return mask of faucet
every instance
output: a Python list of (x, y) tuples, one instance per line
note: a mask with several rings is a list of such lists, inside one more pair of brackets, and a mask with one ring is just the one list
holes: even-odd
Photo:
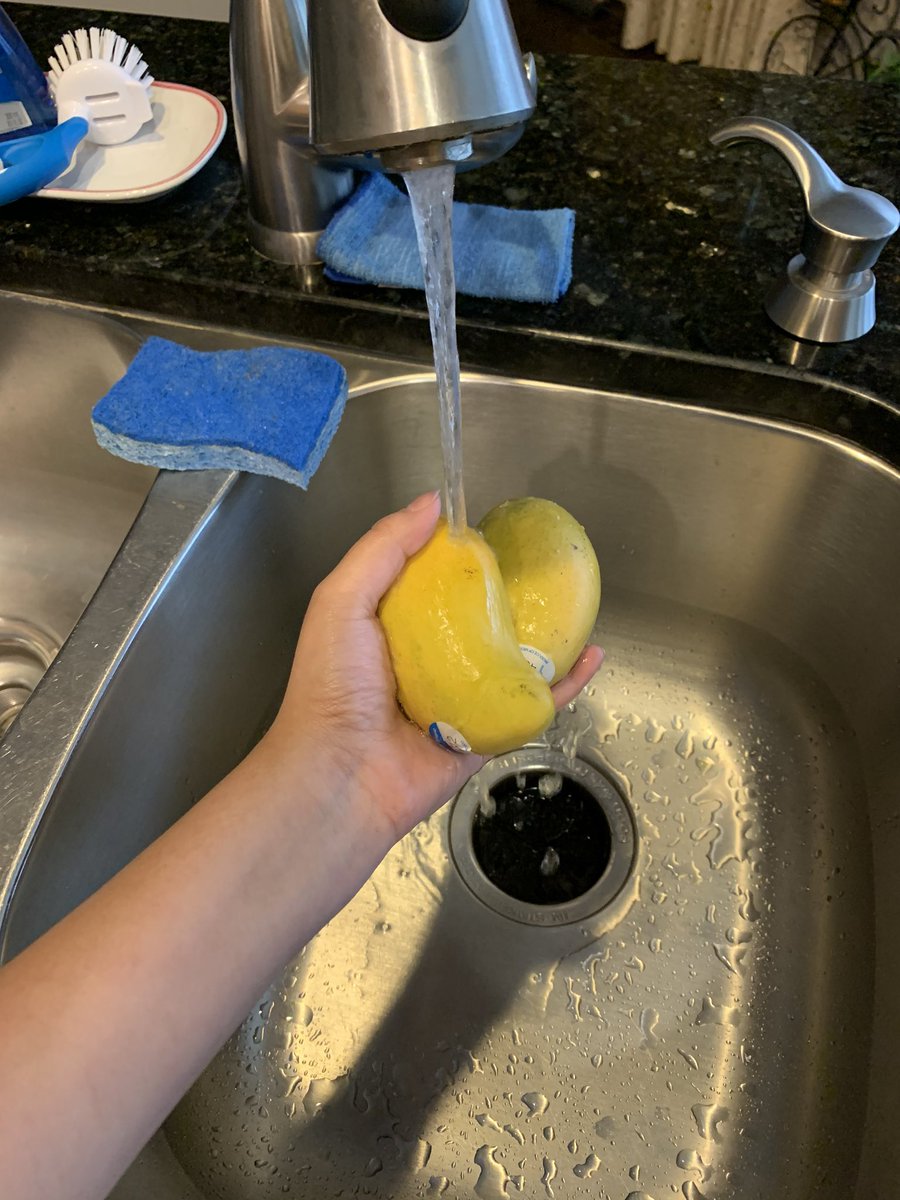
[(709, 137), (714, 145), (726, 147), (743, 140), (763, 141), (778, 150), (792, 168), (804, 193), (806, 216), (800, 254), (791, 259), (782, 278), (774, 283), (765, 301), (766, 312), (777, 325), (795, 337), (822, 344), (852, 340), (868, 332), (875, 323), (875, 277), (872, 269), (885, 245), (900, 226), (900, 214), (891, 201), (877, 193), (845, 184), (803, 138), (781, 123), (762, 117), (741, 117), (728, 122)]
[(250, 241), (262, 254), (278, 262), (303, 265), (316, 261), (316, 243), (332, 214), (353, 189), (356, 171), (402, 172), (447, 162), (462, 171), (496, 159), (517, 141), (535, 108), (536, 80), (533, 56), (521, 56), (506, 0), (231, 0), (230, 31), (232, 97), (236, 132), (249, 206)]

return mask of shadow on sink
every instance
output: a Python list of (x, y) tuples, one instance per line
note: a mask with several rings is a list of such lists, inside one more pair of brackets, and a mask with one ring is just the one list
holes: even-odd
[[(471, 842), (462, 798), (396, 846), (365, 888), (277, 979), (114, 1192), (115, 1200), (213, 1198), (511, 1194), (720, 1197), (889, 1195), (900, 1166), (892, 1119), (900, 1095), (889, 1063), (899, 1014), (896, 984), (900, 635), (891, 604), (900, 583), (900, 476), (880, 461), (827, 435), (653, 399), (470, 377), (464, 392), (468, 505), (474, 517), (509, 495), (544, 494), (567, 506), (586, 524), (605, 573), (599, 637), (610, 654), (602, 675), (550, 732), (549, 744), (510, 756), (495, 769), (506, 778), (533, 768), (532, 752), (607, 781), (636, 837), (636, 862), (608, 906), (538, 925), (522, 906), (513, 918), (465, 859)], [(3, 953), (23, 947), (176, 817), (246, 752), (275, 710), (310, 590), (373, 519), (435, 483), (440, 456), (431, 384), (400, 365), (359, 366), (344, 423), (307, 496), (270, 480), (221, 475), (161, 476), (118, 561), (47, 679), (46, 687), (126, 607), (130, 615), (91, 670), (92, 718), (71, 735), (56, 785), (28, 769), (26, 750), (41, 733), (40, 690), (6, 739), (6, 769), (45, 798), (26, 862), (5, 876)]]

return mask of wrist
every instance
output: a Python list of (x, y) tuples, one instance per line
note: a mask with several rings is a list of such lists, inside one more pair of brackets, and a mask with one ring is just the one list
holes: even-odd
[(333, 864), (340, 880), (358, 877), (361, 885), (395, 842), (395, 833), (372, 800), (361, 772), (361, 756), (350, 756), (337, 750), (327, 732), (310, 725), (297, 732), (295, 725), (282, 727), (276, 720), (247, 761), (258, 775), (255, 787), (262, 790), (262, 803), (270, 804), (280, 832), (293, 845), (318, 857), (319, 862)]

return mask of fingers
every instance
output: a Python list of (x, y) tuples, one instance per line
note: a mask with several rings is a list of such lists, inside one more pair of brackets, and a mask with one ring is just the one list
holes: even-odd
[(361, 615), (373, 615), (382, 597), (397, 577), (408, 559), (425, 545), (435, 528), (440, 512), (440, 493), (433, 491), (420, 496), (404, 509), (384, 517), (350, 549), (326, 581), (329, 591), (336, 591), (350, 600)]
[(560, 709), (572, 701), (590, 681), (600, 668), (606, 655), (600, 646), (588, 645), (570, 672), (551, 689), (556, 707)]

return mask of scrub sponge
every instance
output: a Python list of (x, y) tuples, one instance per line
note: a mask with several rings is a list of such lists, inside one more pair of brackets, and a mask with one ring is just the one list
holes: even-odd
[(99, 445), (123, 458), (147, 465), (176, 470), (226, 468), (268, 475), (306, 488), (336, 432), (347, 399), (347, 378), (342, 365), (326, 355), (294, 349), (262, 347), (246, 351), (197, 352), (155, 336), (144, 343), (123, 378), (96, 404), (91, 419)]

